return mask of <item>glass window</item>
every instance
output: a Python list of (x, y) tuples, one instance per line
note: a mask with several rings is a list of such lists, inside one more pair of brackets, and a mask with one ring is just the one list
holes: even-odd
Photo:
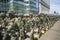
[(4, 2), (5, 3), (10, 1), (8, 0), (0, 0), (0, 2)]
[(23, 2), (25, 0), (14, 0), (17, 1), (22, 1)]
[(32, 4), (36, 5), (37, 4), (31, 1), (30, 4)]
[(33, 0), (35, 1), (37, 0)]

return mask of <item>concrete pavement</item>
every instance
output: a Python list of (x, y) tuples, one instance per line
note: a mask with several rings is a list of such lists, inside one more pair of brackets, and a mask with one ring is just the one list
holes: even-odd
[(39, 40), (60, 40), (60, 20), (56, 22), (53, 27), (49, 30), (43, 35), (42, 36)]

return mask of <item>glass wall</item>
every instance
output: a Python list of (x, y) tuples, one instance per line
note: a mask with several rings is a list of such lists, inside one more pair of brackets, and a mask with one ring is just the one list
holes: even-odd
[(19, 0), (14, 1), (16, 0), (14, 0), (13, 4), (14, 10), (15, 12), (20, 14), (23, 13), (24, 15), (25, 11), (25, 7), (26, 9), (25, 3)]
[(9, 1), (10, 0), (0, 0), (0, 12), (5, 12), (6, 13), (9, 9), (9, 4), (10, 6)]
[(30, 8), (31, 12), (35, 13), (34, 14), (38, 12), (38, 0), (30, 0)]
[(23, 2), (25, 0), (13, 0), (15, 1), (19, 1)]
[(6, 3), (10, 1), (8, 0), (0, 0), (0, 2)]
[[(11, 10), (9, 9), (13, 6), (14, 11), (17, 13), (23, 13), (23, 14), (27, 12), (27, 11), (31, 12), (35, 12), (39, 10), (38, 9), (36, 6), (36, 2), (38, 1), (34, 0), (13, 0), (13, 2), (11, 3), (12, 0), (0, 0), (0, 11), (6, 11)], [(13, 4), (12, 6), (10, 5)]]

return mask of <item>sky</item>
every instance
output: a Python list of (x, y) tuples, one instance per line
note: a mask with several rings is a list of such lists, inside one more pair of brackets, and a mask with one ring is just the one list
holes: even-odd
[(50, 0), (50, 12), (53, 13), (55, 11), (60, 14), (60, 0)]

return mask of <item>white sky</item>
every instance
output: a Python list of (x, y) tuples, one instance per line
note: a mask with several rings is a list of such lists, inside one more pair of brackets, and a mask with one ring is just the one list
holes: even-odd
[(55, 11), (59, 13), (60, 13), (60, 0), (50, 0), (50, 11), (52, 14), (54, 10)]

